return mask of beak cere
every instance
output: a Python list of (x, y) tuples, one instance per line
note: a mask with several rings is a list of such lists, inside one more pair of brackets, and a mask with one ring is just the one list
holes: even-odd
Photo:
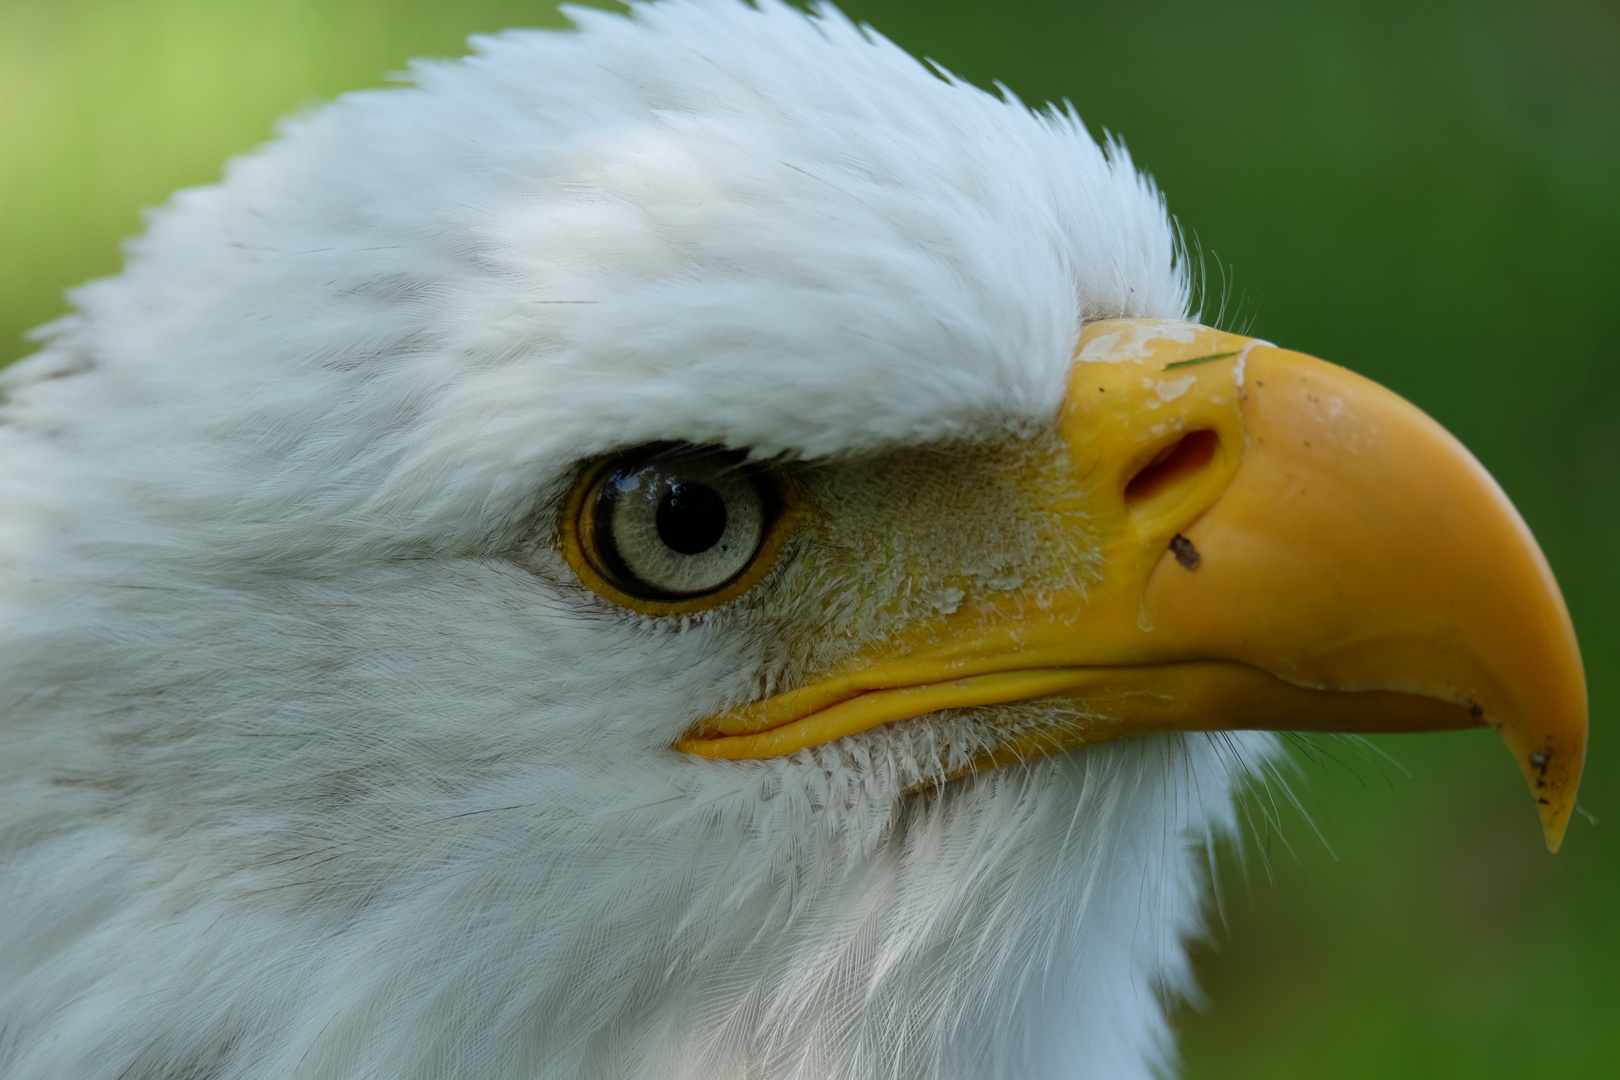
[(1498, 730), (1529, 780), (1549, 848), (1556, 851), (1574, 806), (1586, 740), (1586, 691), (1578, 647), (1562, 596), (1534, 539), (1500, 488), (1462, 445), (1413, 405), (1345, 369), (1262, 342), (1179, 321), (1117, 320), (1088, 323), (1081, 337), (1059, 423), (1061, 448), (1016, 479), (1059, 522), (1074, 522), (1067, 545), (1099, 549), (1101, 576), (968, 603), (848, 660), (813, 683), (706, 720), (675, 745), (689, 754), (732, 759), (779, 756), (874, 727), (944, 709), (1062, 696), (1070, 705), (1048, 728), (1009, 730), (981, 767), (1063, 752), (1138, 733), (1242, 729), (1383, 732), (1490, 726)]

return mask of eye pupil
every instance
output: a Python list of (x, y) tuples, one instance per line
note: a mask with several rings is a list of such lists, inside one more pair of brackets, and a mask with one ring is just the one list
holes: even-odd
[(659, 538), (671, 549), (683, 555), (697, 555), (714, 547), (725, 534), (728, 518), (724, 498), (712, 488), (703, 483), (674, 483), (659, 502), (656, 512), (656, 526)]

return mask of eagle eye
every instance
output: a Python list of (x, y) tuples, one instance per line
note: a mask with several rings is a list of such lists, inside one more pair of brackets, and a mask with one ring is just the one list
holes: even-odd
[(661, 444), (610, 457), (585, 470), (568, 502), (561, 531), (565, 553), (583, 582), (610, 599), (644, 613), (671, 614), (707, 609), (736, 597), (762, 577), (775, 555), (785, 523), (786, 493), (782, 479), (774, 469), (749, 463), (738, 453), (716, 448)]

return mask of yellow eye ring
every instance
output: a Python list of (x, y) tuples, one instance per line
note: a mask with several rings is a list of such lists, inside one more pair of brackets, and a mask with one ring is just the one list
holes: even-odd
[(745, 462), (739, 454), (719, 448), (657, 443), (600, 459), (582, 470), (563, 505), (558, 536), (565, 559), (584, 585), (619, 606), (647, 615), (680, 615), (712, 610), (743, 595), (766, 575), (802, 514), (802, 501), (786, 476), (774, 466)]

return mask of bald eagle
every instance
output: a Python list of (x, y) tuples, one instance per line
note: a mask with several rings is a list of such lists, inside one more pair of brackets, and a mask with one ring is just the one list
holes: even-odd
[(1098, 146), (1071, 110), (1035, 112), (924, 66), (828, 7), (807, 15), (774, 0), (666, 0), (617, 15), (575, 10), (576, 30), (483, 37), (468, 60), (417, 65), (413, 87), (347, 95), (156, 214), (121, 275), (84, 286), (39, 353), (6, 373), (0, 439), (0, 1076), (35, 1078), (688, 1078), (1147, 1078), (1172, 1057), (1164, 1005), (1190, 988), (1184, 943), (1199, 932), (1206, 845), (1232, 826), (1234, 792), (1276, 753), (1271, 730), (1377, 731), (1494, 725), (1522, 767), (1554, 847), (1573, 806), (1587, 724), (1580, 660), (1562, 600), (1534, 540), (1481, 466), (1418, 410), (1345, 369), (1191, 321), (1187, 265), (1161, 197), (1117, 143)]

